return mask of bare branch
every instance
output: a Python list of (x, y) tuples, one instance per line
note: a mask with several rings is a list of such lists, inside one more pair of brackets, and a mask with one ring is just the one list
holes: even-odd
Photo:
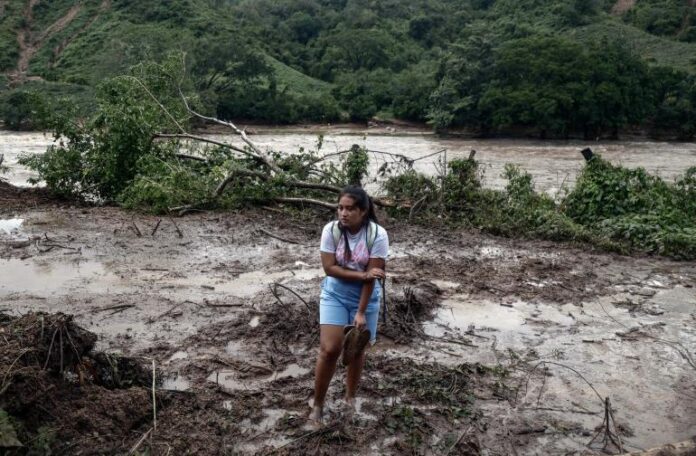
[(170, 134), (158, 133), (154, 135), (154, 138), (160, 138), (171, 139), (175, 138), (186, 139), (208, 143), (220, 146), (221, 147), (227, 148), (251, 157), (257, 158), (256, 155), (244, 149), (230, 144), (204, 137), (195, 135), (185, 132), (180, 134)]
[(336, 209), (336, 204), (326, 202), (314, 199), (304, 198), (279, 197), (278, 197), (273, 199), (278, 202), (285, 203), (300, 204), (310, 204), (319, 206), (323, 207), (327, 209), (334, 210)]
[(279, 174), (283, 174), (283, 172), (268, 155), (267, 153), (263, 151), (254, 143), (249, 139), (245, 131), (238, 128), (234, 123), (203, 115), (195, 111), (190, 107), (186, 98), (180, 88), (179, 89), (180, 95), (188, 112), (201, 119), (231, 128), (235, 133), (239, 135), (242, 139), (272, 171)]

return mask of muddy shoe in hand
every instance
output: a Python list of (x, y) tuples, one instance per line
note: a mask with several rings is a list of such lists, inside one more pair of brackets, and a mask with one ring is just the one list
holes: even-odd
[(349, 325), (344, 327), (344, 333), (345, 335), (343, 343), (342, 362), (343, 366), (348, 366), (352, 361), (362, 353), (370, 339), (371, 335), (369, 329), (365, 328), (359, 331), (354, 325)]

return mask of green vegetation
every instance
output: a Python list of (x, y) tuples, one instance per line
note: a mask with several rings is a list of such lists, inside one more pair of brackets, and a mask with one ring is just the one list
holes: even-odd
[[(443, 189), (439, 187), (435, 180), (412, 171), (388, 179), (385, 186), (389, 196), (412, 207), (417, 198), (429, 197), (419, 207), (420, 217), (426, 220), (438, 215), (496, 234), (513, 237), (521, 236), (560, 241), (573, 241), (591, 244), (606, 249), (627, 252), (635, 251), (660, 254), (681, 259), (696, 259), (696, 167), (690, 169), (674, 184), (669, 184), (657, 177), (649, 175), (642, 169), (628, 169), (613, 165), (595, 155), (581, 173), (573, 190), (557, 203), (546, 195), (536, 192), (529, 174), (512, 165), (506, 165), (504, 176), (508, 181), (506, 188), (500, 192), (481, 188), (477, 164), (472, 160), (450, 162)], [(405, 209), (396, 209), (394, 216), (404, 215)], [(441, 193), (448, 196), (441, 200), (436, 197)]]
[(224, 118), (253, 119), (277, 123), (309, 121), (366, 120), (376, 116), (429, 122), (438, 130), (467, 126), (483, 135), (519, 133), (553, 137), (615, 135), (626, 127), (640, 126), (653, 132), (693, 138), (696, 89), (695, 8), (683, 0), (641, 0), (621, 17), (610, 15), (614, 0), (417, 0), (413, 1), (235, 0), (115, 0), (107, 3), (100, 0), (38, 2), (29, 19), (24, 0), (7, 1), (0, 22), (0, 70), (9, 74), (14, 85), (20, 53), (17, 37), (23, 30), (36, 50), (29, 62), (28, 75), (44, 79), (48, 85), (38, 90), (49, 92), (51, 84), (79, 86), (91, 95), (104, 77), (113, 77), (144, 60), (161, 61), (171, 51), (187, 53), (186, 66), (204, 110)]

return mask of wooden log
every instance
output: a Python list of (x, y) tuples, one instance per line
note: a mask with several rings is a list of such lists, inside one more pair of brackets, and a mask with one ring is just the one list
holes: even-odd
[(689, 440), (677, 443), (667, 444), (663, 446), (644, 451), (640, 451), (623, 454), (619, 456), (687, 456), (696, 454), (696, 436)]

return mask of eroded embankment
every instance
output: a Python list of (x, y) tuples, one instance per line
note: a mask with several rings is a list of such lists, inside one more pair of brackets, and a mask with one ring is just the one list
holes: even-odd
[[(321, 430), (308, 429), (304, 418), (309, 406), (317, 339), (316, 309), (322, 272), (317, 259), (318, 238), (324, 218), (265, 210), (246, 213), (205, 213), (172, 220), (133, 214), (110, 208), (55, 208), (41, 201), (36, 209), (6, 201), (1, 218), (7, 221), (7, 233), (0, 226), (0, 296), (4, 309), (16, 315), (38, 310), (75, 314), (75, 322), (99, 335), (96, 349), (154, 359), (163, 382), (158, 389), (163, 398), (156, 432), (143, 441), (155, 454), (188, 450), (212, 454), (234, 451), (249, 453), (272, 449), (289, 454), (302, 450), (336, 454), (425, 452), (458, 454), (512, 454), (594, 453), (587, 447), (603, 417), (603, 404), (592, 389), (611, 398), (620, 436), (627, 450), (688, 439), (696, 427), (696, 377), (689, 361), (694, 357), (696, 309), (694, 264), (651, 258), (633, 258), (582, 251), (559, 244), (503, 240), (464, 231), (406, 226), (385, 220), (392, 242), (388, 284), (389, 318), (369, 359), (355, 421), (347, 421), (340, 405), (343, 372), (340, 368), (329, 392), (329, 424)], [(128, 450), (152, 427), (151, 402), (143, 398), (138, 425), (119, 430), (121, 448)], [(89, 431), (110, 443), (106, 428)]]

